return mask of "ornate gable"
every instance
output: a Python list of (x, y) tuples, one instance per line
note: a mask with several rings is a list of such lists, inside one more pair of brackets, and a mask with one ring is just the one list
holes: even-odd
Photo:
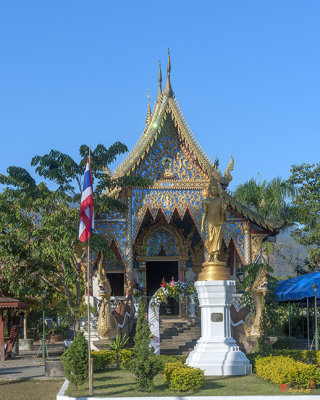
[(178, 129), (173, 120), (171, 112), (167, 112), (164, 118), (164, 122), (158, 135), (152, 146), (146, 151), (142, 160), (135, 168), (132, 173), (153, 179), (154, 181), (163, 180), (190, 180), (194, 181), (204, 179), (209, 179), (208, 173), (202, 169), (200, 165), (194, 159), (182, 138), (179, 135)]

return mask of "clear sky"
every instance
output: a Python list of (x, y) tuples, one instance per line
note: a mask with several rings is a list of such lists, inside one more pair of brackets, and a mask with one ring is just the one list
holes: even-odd
[(166, 77), (167, 47), (171, 49), (171, 80), (173, 89), (187, 121), (197, 139), (212, 160), (218, 155), (222, 171), (227, 166), (231, 153), (235, 159), (234, 178), (230, 188), (253, 177), (269, 180), (276, 176), (288, 178), (291, 164), (319, 162), (320, 136), (320, 1), (268, 0), (201, 1), (175, 0), (150, 1), (64, 0), (45, 1), (41, 0), (1, 0), (0, 5), (0, 131), (1, 143), (0, 174), (10, 165), (19, 165), (31, 170), (30, 161), (35, 154), (43, 154), (54, 148), (76, 157), (81, 143), (94, 147), (99, 143), (109, 146), (117, 139), (132, 148), (144, 128), (147, 103), (146, 94), (149, 87), (152, 104), (155, 100), (158, 86), (158, 59), (162, 62), (164, 82)]

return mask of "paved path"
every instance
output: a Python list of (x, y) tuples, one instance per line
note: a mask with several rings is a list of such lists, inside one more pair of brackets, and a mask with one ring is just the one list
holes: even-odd
[(45, 377), (45, 369), (44, 364), (41, 359), (36, 360), (28, 359), (16, 359), (14, 360), (7, 360), (4, 362), (0, 362), (0, 380), (19, 380), (32, 379), (37, 378), (37, 379)]

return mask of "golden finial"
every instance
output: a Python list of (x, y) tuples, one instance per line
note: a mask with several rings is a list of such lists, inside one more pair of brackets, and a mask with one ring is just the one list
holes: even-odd
[(162, 81), (161, 64), (159, 60), (159, 88), (156, 102), (159, 103), (161, 102), (162, 90)]
[(148, 99), (148, 105), (146, 121), (146, 125), (149, 125), (151, 121), (152, 117), (152, 115), (150, 103), (150, 91), (148, 88), (147, 95), (146, 95)]
[(170, 77), (171, 66), (170, 57), (170, 51), (168, 47), (168, 58), (167, 75), (167, 79), (164, 91), (164, 93), (168, 98), (173, 97), (173, 91), (171, 86)]

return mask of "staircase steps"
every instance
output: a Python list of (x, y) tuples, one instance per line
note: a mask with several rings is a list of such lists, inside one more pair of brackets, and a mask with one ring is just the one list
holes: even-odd
[(160, 317), (160, 353), (170, 355), (188, 355), (190, 351), (192, 351), (197, 341), (201, 335), (201, 331), (200, 320), (196, 319), (166, 319)]

